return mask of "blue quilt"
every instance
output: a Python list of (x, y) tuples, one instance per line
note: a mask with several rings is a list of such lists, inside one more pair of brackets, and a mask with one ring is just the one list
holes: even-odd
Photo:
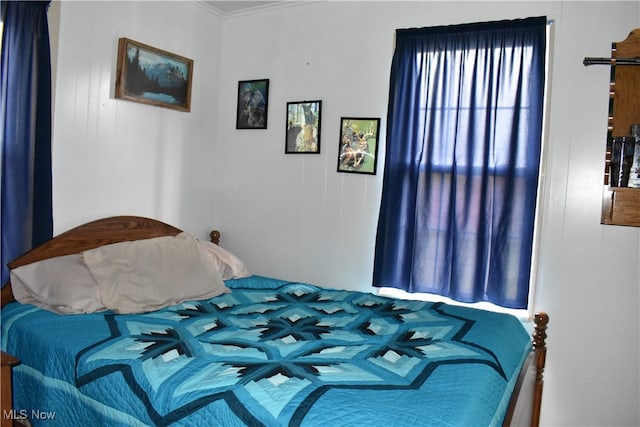
[(122, 315), (106, 312), (87, 315), (58, 315), (28, 305), (8, 304), (2, 311), (2, 348), (23, 362), (13, 370), (16, 414), (31, 418), (33, 424), (56, 425), (315, 426), (425, 426), (501, 425), (520, 367), (530, 349), (530, 337), (520, 322), (513, 316), (437, 303), (391, 299), (368, 294), (313, 286), (254, 276), (226, 282), (232, 291), (209, 300), (189, 302), (146, 314)]

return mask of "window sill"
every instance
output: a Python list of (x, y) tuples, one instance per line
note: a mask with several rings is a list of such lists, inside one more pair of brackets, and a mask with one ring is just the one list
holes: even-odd
[(527, 309), (512, 309), (499, 306), (488, 302), (468, 303), (459, 302), (446, 297), (434, 294), (424, 293), (410, 293), (399, 289), (386, 287), (378, 288), (377, 294), (381, 296), (388, 297), (411, 300), (427, 301), (432, 302), (442, 302), (453, 305), (456, 305), (496, 312), (511, 314), (519, 319), (523, 322), (531, 322), (533, 317), (531, 311)]

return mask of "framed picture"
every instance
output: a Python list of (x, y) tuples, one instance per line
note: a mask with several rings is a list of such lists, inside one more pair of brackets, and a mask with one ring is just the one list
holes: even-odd
[(378, 118), (364, 118), (342, 117), (340, 124), (340, 132), (339, 151), (337, 166), (337, 171), (342, 172), (368, 174), (376, 174), (380, 119)]
[(186, 112), (190, 112), (191, 86), (193, 70), (193, 60), (125, 38), (119, 38), (115, 91), (115, 98), (169, 108)]
[(237, 115), (236, 122), (236, 129), (267, 129), (267, 124), (268, 102), (269, 79), (264, 79), (260, 80), (238, 81), (238, 88)]
[(322, 101), (316, 100), (314, 101), (288, 102), (287, 107), (286, 139), (285, 146), (285, 154), (320, 154), (321, 130), (321, 109)]

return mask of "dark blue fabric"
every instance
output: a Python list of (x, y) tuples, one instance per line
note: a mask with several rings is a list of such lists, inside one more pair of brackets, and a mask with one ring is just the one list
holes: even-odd
[(398, 30), (391, 72), (384, 180), (376, 243), (373, 286), (399, 288), (411, 292), (435, 293), (465, 302), (489, 301), (510, 308), (523, 308), (527, 306), (541, 142), (545, 67), (546, 17), (517, 20), (415, 29)]
[(25, 252), (51, 238), (53, 231), (52, 208), (51, 137), (51, 67), (47, 12), (49, 1), (10, 1), (2, 3), (3, 30), (0, 85), (2, 113), (0, 117), (2, 157), (1, 206), (2, 246), (1, 252), (2, 270), (2, 285), (6, 284), (9, 275), (6, 264)]

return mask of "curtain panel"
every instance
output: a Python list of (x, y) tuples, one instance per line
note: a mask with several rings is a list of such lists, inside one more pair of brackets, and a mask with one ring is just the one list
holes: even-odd
[(397, 30), (395, 51), (391, 70), (383, 189), (376, 241), (373, 286), (399, 288), (407, 291), (439, 294), (463, 302), (488, 301), (505, 307), (527, 308), (542, 132), (546, 38), (546, 17), (461, 25)]
[(3, 1), (1, 8), (3, 27), (0, 72), (0, 106), (1, 164), (1, 236), (2, 286), (6, 284), (9, 278), (7, 263), (25, 252), (51, 238), (53, 231), (52, 208), (51, 137), (51, 66), (49, 33), (47, 15), (49, 1)]

